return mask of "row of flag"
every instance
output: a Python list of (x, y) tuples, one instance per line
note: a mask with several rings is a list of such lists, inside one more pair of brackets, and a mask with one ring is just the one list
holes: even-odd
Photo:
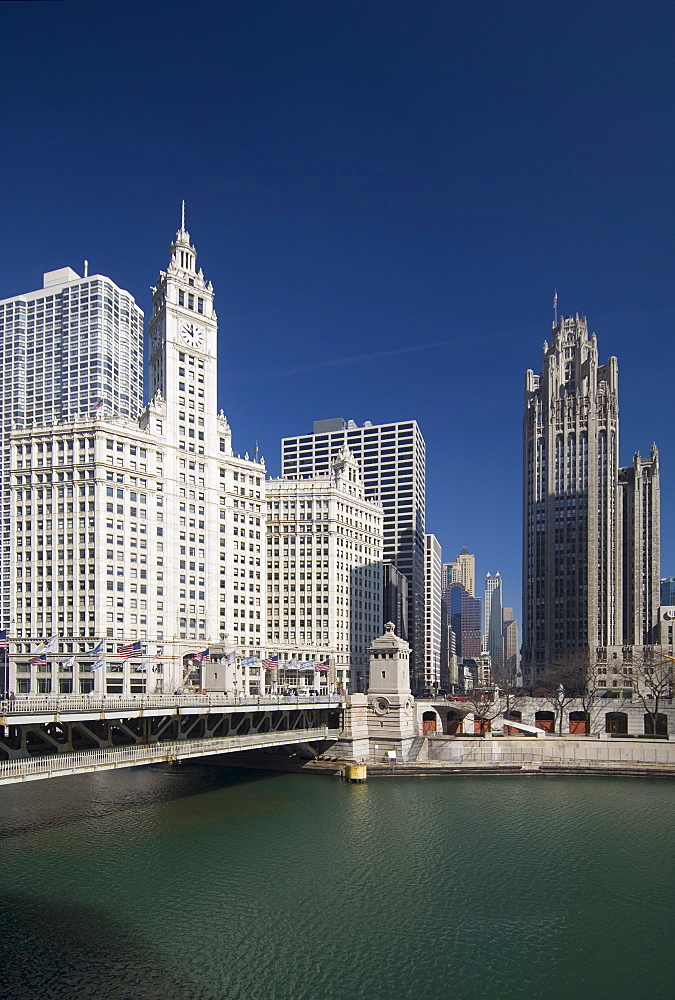
[[(240, 666), (249, 667), (260, 664), (265, 669), (273, 669), (280, 666), (284, 669), (294, 669), (300, 671), (310, 671), (327, 672), (329, 668), (329, 661), (320, 662), (310, 661), (298, 661), (295, 657), (287, 661), (280, 661), (278, 654), (261, 660), (256, 656), (241, 657)], [(210, 647), (200, 652), (192, 655), (192, 661), (199, 663), (208, 662), (210, 658)], [(236, 654), (232, 652), (221, 658), (221, 662), (232, 664), (236, 661)]]
[[(61, 637), (54, 635), (33, 645), (31, 652), (45, 655), (58, 652), (58, 643)], [(144, 655), (141, 640), (117, 646), (117, 654), (125, 658), (139, 658)], [(101, 640), (94, 646), (78, 655), (90, 657), (103, 655), (105, 649), (105, 641)], [(0, 648), (5, 648), (7, 640), (6, 629), (0, 632)]]
[[(34, 645), (32, 651), (34, 655), (29, 662), (33, 665), (46, 663), (47, 655), (58, 652), (58, 642), (61, 637), (57, 635)], [(141, 642), (136, 640), (135, 642), (118, 646), (116, 653), (125, 659), (142, 658), (144, 655)], [(105, 643), (102, 639), (98, 644), (78, 655), (85, 657), (99, 657), (97, 664), (91, 669), (97, 669), (102, 665), (105, 648)], [(0, 648), (7, 648), (7, 641), (6, 630), (0, 633)], [(73, 656), (61, 662), (63, 666), (73, 666), (76, 658)]]
[[(295, 658), (281, 662), (278, 654), (261, 660), (256, 656), (241, 657), (241, 666), (253, 666), (261, 664), (264, 669), (273, 669), (279, 667), (289, 670), (325, 672), (329, 671), (330, 665), (328, 660), (320, 662), (310, 661), (299, 661)], [(34, 645), (32, 650), (33, 656), (30, 661), (31, 665), (38, 665), (47, 663), (47, 655), (57, 652), (60, 636), (54, 635)], [(144, 655), (141, 641), (119, 645), (116, 653), (124, 659), (141, 659)], [(91, 670), (98, 670), (103, 664), (103, 658), (105, 651), (105, 641), (102, 640), (90, 649), (79, 655), (83, 657), (96, 657), (97, 661)], [(211, 654), (210, 646), (192, 656), (193, 661), (200, 663), (208, 662)], [(0, 649), (7, 649), (7, 630), (0, 630)], [(221, 658), (221, 662), (232, 664), (236, 661), (236, 654), (232, 652)], [(73, 667), (76, 657), (72, 656), (60, 663), (65, 667)], [(149, 668), (146, 660), (140, 670)]]
[[(138, 665), (137, 670), (141, 672), (149, 672), (147, 671), (157, 672), (159, 667), (150, 663), (151, 662), (146, 660)], [(31, 666), (47, 665), (47, 658), (46, 654), (40, 654), (32, 657), (30, 661)], [(62, 668), (72, 668), (75, 664), (75, 657), (72, 656), (67, 659), (59, 662)], [(104, 660), (101, 656), (90, 669), (94, 672), (104, 666)], [(119, 670), (123, 669), (120, 665)]]
[[(295, 658), (285, 661), (280, 661), (279, 656), (277, 655), (262, 660), (262, 666), (266, 669), (270, 669), (278, 667), (289, 670), (327, 672), (330, 668), (329, 661), (316, 662), (314, 661), (299, 661)], [(256, 663), (258, 658), (252, 658)], [(244, 659), (241, 663), (244, 664)]]

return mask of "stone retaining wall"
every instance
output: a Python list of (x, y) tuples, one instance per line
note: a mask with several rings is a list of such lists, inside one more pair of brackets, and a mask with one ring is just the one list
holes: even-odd
[(675, 744), (667, 740), (649, 739), (630, 739), (564, 738), (548, 737), (541, 739), (521, 737), (486, 738), (432, 737), (427, 740), (429, 763), (506, 765), (512, 764), (573, 765), (654, 765), (675, 767)]

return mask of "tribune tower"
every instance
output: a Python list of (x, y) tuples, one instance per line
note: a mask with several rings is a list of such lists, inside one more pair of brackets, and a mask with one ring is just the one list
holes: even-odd
[(543, 343), (542, 375), (526, 372), (523, 436), (524, 473), (523, 530), (523, 670), (526, 681), (532, 682), (569, 650), (612, 646), (621, 642), (621, 545), (618, 503), (619, 443), (617, 358), (612, 357), (603, 365), (599, 364), (596, 335), (589, 336), (586, 319), (576, 316), (563, 318), (553, 327), (551, 343)]
[(658, 615), (659, 541), (659, 484), (658, 451), (654, 445), (647, 460), (636, 454), (631, 467), (619, 468), (618, 363), (614, 357), (599, 365), (596, 337), (589, 334), (586, 320), (577, 316), (563, 318), (553, 326), (552, 343), (544, 343), (541, 375), (526, 372), (523, 436), (524, 473), (523, 532), (523, 676), (526, 684), (535, 683), (542, 672), (563, 662), (570, 650), (584, 650), (597, 661), (631, 659), (630, 647), (651, 642)]

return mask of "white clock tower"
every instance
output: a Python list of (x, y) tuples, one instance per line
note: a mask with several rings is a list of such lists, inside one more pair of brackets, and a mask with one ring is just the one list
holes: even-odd
[(167, 402), (167, 433), (182, 449), (197, 454), (212, 454), (219, 448), (215, 440), (217, 408), (217, 319), (213, 304), (214, 292), (211, 282), (206, 282), (202, 270), (196, 270), (196, 250), (185, 227), (185, 215), (183, 202), (181, 225), (169, 250), (170, 260), (166, 271), (160, 271), (157, 287), (153, 289), (152, 314), (149, 325), (149, 385), (151, 398), (158, 394)]

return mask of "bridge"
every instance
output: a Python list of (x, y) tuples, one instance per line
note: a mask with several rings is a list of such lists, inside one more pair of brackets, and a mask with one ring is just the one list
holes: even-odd
[[(336, 695), (299, 696), (295, 695), (237, 698), (218, 695), (177, 694), (128, 697), (103, 696), (20, 697), (0, 703), (0, 784), (72, 774), (291, 745), (305, 744), (311, 757), (322, 751), (327, 743), (336, 741), (342, 728), (346, 698)], [(315, 752), (312, 744), (325, 744)]]

